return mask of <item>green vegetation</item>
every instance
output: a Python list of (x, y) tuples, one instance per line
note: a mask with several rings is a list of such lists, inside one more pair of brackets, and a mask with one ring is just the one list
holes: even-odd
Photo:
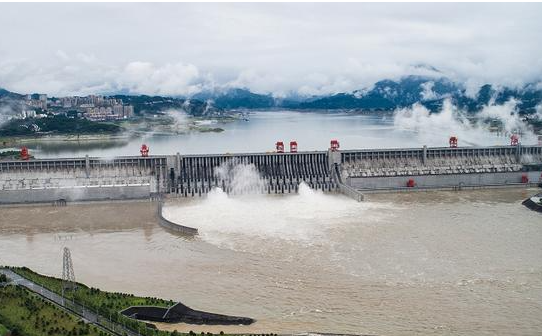
[(4, 325), (0, 324), (0, 336), (4, 336), (7, 335), (9, 330)]
[(48, 134), (69, 134), (73, 135), (82, 134), (114, 134), (122, 132), (123, 128), (116, 124), (104, 122), (96, 122), (81, 118), (71, 118), (61, 115), (56, 115), (44, 118), (16, 119), (11, 120), (0, 127), (0, 136), (30, 136)]
[(0, 335), (6, 335), (9, 328), (11, 335), (40, 336), (44, 335), (73, 336), (80, 335), (99, 336), (110, 335), (92, 326), (86, 324), (75, 316), (59, 308), (52, 303), (44, 299), (22, 287), (10, 285), (0, 288)]
[(221, 115), (223, 111), (213, 107), (209, 107), (202, 101), (195, 99), (190, 99), (188, 105), (185, 99), (169, 97), (140, 95), (136, 96), (128, 95), (115, 95), (110, 98), (121, 99), (125, 103), (134, 106), (134, 112), (136, 115), (153, 114), (161, 114), (165, 111), (172, 109), (177, 110), (183, 110), (188, 114), (194, 116), (215, 115)]
[[(20, 160), (21, 158), (20, 151), (2, 151), (4, 152), (0, 152), (0, 160), (4, 160), (2, 159), (9, 160)], [(34, 157), (30, 155), (29, 157), (32, 158)]]
[[(78, 282), (76, 291), (64, 291), (67, 301), (73, 300), (77, 303), (83, 305), (87, 308), (97, 312), (104, 317), (111, 317), (112, 321), (122, 324), (135, 330), (139, 330), (144, 336), (158, 336), (185, 335), (194, 336), (198, 335), (213, 336), (213, 333), (205, 333), (197, 334), (192, 331), (182, 334), (177, 331), (169, 332), (151, 328), (145, 323), (124, 316), (119, 312), (129, 307), (141, 305), (167, 307), (172, 305), (174, 301), (150, 297), (138, 297), (131, 294), (108, 292), (95, 288), (90, 288)], [(91, 327), (88, 334), (70, 333), (70, 328), (64, 327), (68, 334), (48, 334), (48, 328), (53, 327), (51, 323), (41, 322), (45, 317), (39, 319), (39, 323), (35, 322), (37, 318), (27, 312), (25, 313), (14, 312), (9, 314), (19, 314), (25, 318), (21, 320), (31, 327), (35, 325), (38, 332), (28, 332), (19, 325), (15, 325), (25, 336), (42, 335), (66, 335), (70, 336), (81, 335), (103, 335), (94, 333)], [(62, 279), (41, 275), (25, 267), (10, 267), (11, 270), (28, 279), (58, 294), (62, 294)], [(57, 307), (35, 296), (24, 289), (17, 289), (13, 286), (8, 286), (10, 293), (22, 294), (22, 298), (17, 301), (12, 296), (11, 300), (24, 303), (18, 305), (17, 312), (27, 306), (22, 300), (32, 295), (38, 302), (40, 309), (56, 309), (56, 315), (51, 315), (59, 319), (60, 314)], [(3, 309), (0, 307), (0, 323), (9, 327), (13, 325), (1, 319), (4, 311), (10, 312), (12, 308)], [(0, 306), (5, 305), (3, 297), (0, 293)], [(52, 311), (46, 314), (40, 311), (39, 316), (50, 316)], [(257, 336), (276, 336), (276, 334), (262, 334)], [(43, 323), (47, 325), (44, 332), (42, 328)], [(219, 335), (225, 335), (221, 331)]]
[[(151, 297), (137, 297), (131, 294), (106, 292), (96, 288), (90, 288), (78, 282), (76, 291), (65, 291), (65, 295), (66, 299), (72, 300), (96, 312), (105, 317), (111, 317), (112, 321), (120, 323), (137, 330), (145, 330), (144, 335), (169, 335), (169, 332), (146, 328), (145, 323), (126, 317), (119, 312), (131, 306), (136, 306), (145, 305), (167, 307), (175, 302)], [(34, 272), (27, 268), (12, 268), (13, 271), (36, 283), (41, 285), (58, 294), (62, 294), (62, 280), (57, 278), (44, 276)]]

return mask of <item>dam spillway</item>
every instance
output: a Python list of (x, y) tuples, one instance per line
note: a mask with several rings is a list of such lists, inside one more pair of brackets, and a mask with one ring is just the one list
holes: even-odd
[[(192, 155), (180, 157), (179, 173), (174, 181), (172, 191), (185, 196), (201, 195), (208, 192), (214, 187), (219, 187), (228, 193), (236, 192), (285, 193), (295, 192), (301, 182), (308, 184), (311, 188), (330, 192), (336, 188), (336, 184), (331, 175), (329, 167), (328, 156), (326, 152), (304, 152), (302, 153), (243, 154), (227, 155)], [(259, 183), (243, 186), (233, 185), (233, 179), (243, 178), (230, 171), (237, 166), (253, 167), (257, 171)], [(258, 190), (241, 190), (245, 188)]]
[[(361, 193), (380, 191), (477, 188), (521, 185), (532, 186), (542, 182), (542, 146), (515, 146), (431, 148), (336, 150), (290, 153), (266, 153), (191, 155), (169, 155), (142, 157), (93, 158), (89, 157), (58, 159), (33, 159), (25, 161), (0, 161), (0, 203), (20, 203), (53, 202), (59, 199), (69, 201), (140, 199), (167, 194), (171, 197), (201, 197), (217, 186), (228, 193), (249, 192), (272, 194), (296, 193), (302, 181), (312, 188), (328, 192), (341, 192), (358, 200), (362, 199)], [(247, 176), (236, 173), (235, 167), (246, 167), (256, 177), (257, 183), (248, 184), (238, 183)]]

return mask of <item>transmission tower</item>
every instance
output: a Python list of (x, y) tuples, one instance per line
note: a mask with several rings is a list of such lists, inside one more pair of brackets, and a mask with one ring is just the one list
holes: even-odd
[(70, 250), (66, 247), (64, 247), (63, 252), (63, 261), (62, 284), (62, 292), (64, 297), (64, 290), (75, 290), (76, 288), (75, 276), (71, 256)]

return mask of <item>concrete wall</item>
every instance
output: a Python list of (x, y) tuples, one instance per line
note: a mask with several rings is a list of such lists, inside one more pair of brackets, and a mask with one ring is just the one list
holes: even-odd
[(390, 190), (395, 189), (405, 188), (409, 179), (414, 179), (417, 188), (438, 188), (484, 186), (494, 186), (516, 184), (521, 184), (522, 180), (522, 175), (527, 174), (530, 183), (535, 183), (539, 182), (542, 171), (532, 171), (530, 172), (483, 173), (461, 174), (429, 175), (397, 176), (389, 177), (352, 177), (347, 179), (346, 183), (355, 188), (361, 190), (365, 190), (378, 189), (382, 190), (386, 189)]
[(73, 187), (45, 189), (36, 189), (4, 190), (0, 191), (0, 203), (7, 204), (30, 203), (51, 203), (62, 198), (68, 201), (82, 201), (105, 200), (112, 200), (135, 199), (149, 198), (151, 193), (149, 185), (141, 185), (139, 186), (119, 186), (97, 187)]
[(18, 203), (51, 202), (61, 199), (73, 201), (119, 199), (134, 199), (147, 198), (154, 193), (164, 192), (167, 186), (166, 171), (166, 157), (151, 157), (147, 158), (135, 157), (126, 157), (111, 159), (87, 158), (17, 161), (8, 161), (0, 162), (0, 203)]

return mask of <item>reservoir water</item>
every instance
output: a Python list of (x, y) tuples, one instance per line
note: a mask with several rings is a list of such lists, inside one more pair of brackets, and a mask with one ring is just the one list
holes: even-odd
[[(507, 135), (498, 135), (469, 124), (464, 120), (445, 112), (433, 115), (421, 115), (413, 113), (396, 116), (389, 114), (355, 115), (351, 113), (332, 112), (327, 113), (284, 111), (261, 111), (250, 113), (250, 121), (239, 121), (224, 123), (205, 122), (214, 127), (224, 128), (224, 132), (191, 132), (184, 134), (163, 134), (149, 133), (141, 138), (124, 141), (81, 142), (73, 141), (28, 143), (28, 146), (32, 154), (40, 158), (55, 157), (94, 156), (111, 157), (123, 155), (139, 155), (140, 144), (145, 143), (151, 147), (151, 154), (174, 154), (178, 152), (182, 154), (223, 153), (264, 152), (274, 150), (275, 142), (281, 140), (288, 146), (290, 140), (298, 141), (300, 151), (327, 150), (330, 139), (339, 139), (342, 149), (410, 147), (435, 146), (448, 146), (448, 138), (452, 135), (459, 136), (459, 146), (476, 145), (505, 145), (511, 143)], [(522, 139), (523, 144), (536, 144), (536, 138), (531, 134), (525, 134)]]
[(166, 230), (157, 224), (154, 205), (147, 202), (71, 205), (64, 207), (45, 206), (0, 208), (0, 264), (24, 265), (44, 274), (60, 276), (62, 268), (62, 248), (67, 245), (71, 250), (77, 280), (105, 290), (163, 297), (181, 301), (194, 308), (256, 318), (256, 325), (240, 327), (209, 327), (182, 325), (160, 326), (170, 329), (202, 331), (285, 332), (319, 331), (387, 335), (433, 334), (442, 335), (541, 335), (542, 326), (542, 220), (539, 214), (523, 207), (520, 201), (537, 191), (533, 189), (515, 189), (451, 192), (429, 192), (371, 195), (362, 204), (339, 196), (325, 195), (303, 187), (297, 196), (248, 196), (232, 199), (217, 190), (204, 200), (169, 200), (165, 211), (168, 218), (200, 228), (200, 235), (190, 240)]

